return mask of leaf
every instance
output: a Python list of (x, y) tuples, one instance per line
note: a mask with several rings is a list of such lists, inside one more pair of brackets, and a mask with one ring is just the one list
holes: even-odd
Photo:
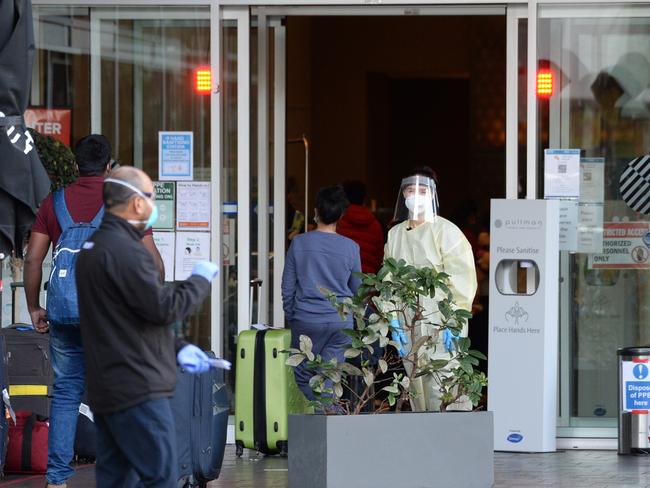
[(462, 309), (458, 309), (454, 312), (456, 312), (456, 315), (462, 318), (467, 319), (471, 319), (473, 316), (473, 314), (469, 311)]
[(388, 401), (390, 406), (394, 406), (396, 402), (396, 400), (395, 396), (391, 395), (388, 396)]
[(353, 329), (345, 328), (340, 331), (352, 338), (356, 338), (358, 335), (358, 331), (357, 331)]
[(286, 360), (285, 364), (292, 367), (296, 367), (303, 362), (306, 357), (304, 354), (295, 354), (291, 356)]
[(382, 348), (386, 347), (389, 343), (389, 341), (388, 337), (382, 336), (379, 340), (379, 347)]
[(377, 281), (382, 281), (387, 277), (390, 272), (390, 268), (389, 267), (384, 265), (378, 272), (376, 276)]
[(450, 361), (445, 359), (436, 359), (438, 360), (433, 360), (428, 363), (427, 364), (427, 365), (430, 369), (434, 371), (438, 371), (444, 369), (449, 365)]
[(487, 358), (482, 352), (475, 350), (469, 350), (468, 353), (472, 356), (479, 359), (486, 360), (487, 360)]
[(458, 361), (460, 366), (467, 374), (471, 375), (473, 372), (473, 368), (469, 361), (466, 359), (462, 359)]
[(341, 381), (341, 375), (339, 371), (333, 370), (335, 371), (329, 371), (324, 373), (324, 375), (335, 383), (340, 383)]
[(369, 388), (374, 382), (374, 376), (372, 372), (364, 368), (364, 381)]
[(355, 358), (361, 355), (361, 350), (357, 349), (353, 347), (349, 347), (351, 348), (346, 349), (344, 353), (344, 357), (350, 359)]
[(367, 334), (362, 340), (363, 343), (367, 345), (374, 343), (377, 339), (377, 335), (375, 334)]
[(341, 363), (341, 370), (345, 373), (349, 375), (356, 376), (362, 376), (363, 372), (358, 368), (350, 363), (344, 362), (345, 363)]
[(339, 398), (343, 396), (343, 388), (341, 384), (339, 383), (335, 383), (334, 386), (334, 395)]
[(383, 391), (394, 394), (399, 394), (399, 388), (395, 386), (391, 385), (382, 388)]
[(368, 323), (373, 325), (377, 324), (381, 321), (381, 317), (376, 313), (372, 313), (368, 318)]
[(390, 330), (389, 325), (387, 321), (384, 320), (380, 322), (379, 332), (383, 337), (387, 336)]
[(388, 369), (388, 365), (386, 361), (383, 359), (379, 359), (378, 363), (379, 367), (382, 372), (382, 373), (386, 373)]
[(300, 349), (307, 357), (310, 361), (314, 361), (314, 355), (312, 351), (313, 345), (312, 340), (306, 335), (300, 335), (299, 339)]
[(465, 337), (461, 337), (456, 341), (457, 345), (459, 351), (463, 352), (467, 352), (471, 344), (471, 340), (469, 338)]
[(410, 386), (410, 378), (407, 376), (405, 376), (401, 381), (401, 386), (406, 390), (408, 390)]

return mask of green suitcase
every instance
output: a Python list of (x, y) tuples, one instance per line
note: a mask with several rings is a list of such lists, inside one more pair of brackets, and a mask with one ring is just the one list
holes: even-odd
[(286, 365), (287, 353), (281, 352), (289, 349), (291, 342), (291, 332), (287, 329), (246, 330), (238, 336), (236, 364), (235, 404), (236, 452), (238, 457), (242, 455), (244, 448), (254, 449), (265, 454), (277, 454), (286, 455), (288, 451), (288, 415), (295, 413), (305, 413), (310, 410), (308, 401), (296, 385), (292, 367)]

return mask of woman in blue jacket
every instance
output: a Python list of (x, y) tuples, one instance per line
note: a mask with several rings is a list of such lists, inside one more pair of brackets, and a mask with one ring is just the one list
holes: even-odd
[[(320, 354), (325, 361), (334, 357), (339, 361), (344, 361), (344, 352), (351, 339), (342, 330), (353, 327), (353, 319), (349, 315), (344, 321), (321, 290), (326, 289), (334, 293), (340, 300), (354, 295), (361, 281), (355, 274), (361, 271), (359, 246), (353, 241), (336, 233), (336, 226), (349, 204), (342, 187), (333, 186), (321, 189), (316, 197), (315, 220), (318, 226), (314, 231), (296, 236), (292, 241), (286, 260), (282, 282), (282, 296), (285, 315), (292, 332), (292, 347), (298, 348), (300, 335), (307, 335), (313, 342), (313, 354)], [(308, 382), (314, 373), (306, 369), (303, 362), (295, 371), (296, 382), (308, 399), (315, 399)]]

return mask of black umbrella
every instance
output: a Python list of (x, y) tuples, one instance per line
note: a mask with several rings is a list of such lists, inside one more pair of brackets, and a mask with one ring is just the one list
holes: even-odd
[(27, 130), (22, 116), (27, 107), (31, 80), (32, 65), (35, 52), (31, 0), (0, 0), (0, 254), (8, 255), (14, 250), (18, 256), (22, 253), (23, 241), (35, 218), (38, 207), (49, 191), (50, 183), (48, 175), (40, 161), (31, 136)]

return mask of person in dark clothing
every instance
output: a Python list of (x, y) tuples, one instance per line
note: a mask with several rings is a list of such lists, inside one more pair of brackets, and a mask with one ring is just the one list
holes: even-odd
[(153, 184), (146, 174), (132, 167), (121, 167), (104, 182), (103, 199), (106, 213), (100, 227), (83, 246), (78, 258), (76, 269), (82, 343), (85, 351), (89, 404), (95, 416), (98, 438), (96, 475), (98, 488), (118, 488), (126, 485), (126, 480), (138, 476), (142, 487), (171, 488), (177, 486), (177, 465), (174, 424), (169, 403), (175, 389), (177, 361), (190, 372), (201, 372), (216, 364), (197, 347), (174, 339), (171, 324), (184, 319), (195, 310), (209, 294), (211, 283), (218, 271), (217, 265), (204, 261), (196, 264), (190, 278), (176, 286), (163, 284), (152, 257), (140, 243), (144, 231), (155, 223), (158, 213), (153, 199)]
[[(321, 289), (329, 290), (340, 299), (354, 296), (361, 281), (355, 274), (361, 270), (359, 247), (355, 242), (336, 233), (336, 227), (348, 204), (343, 189), (339, 186), (321, 188), (316, 197), (316, 230), (295, 236), (289, 249), (282, 278), (282, 295), (284, 311), (292, 332), (292, 347), (298, 348), (300, 335), (307, 335), (313, 342), (313, 354), (320, 354), (324, 361), (336, 357), (339, 362), (344, 361), (344, 350), (350, 339), (342, 330), (353, 327), (353, 320), (351, 316), (343, 321)], [(307, 398), (311, 400), (315, 398), (309, 384), (312, 373), (301, 364), (295, 370), (296, 383)]]
[[(46, 477), (49, 488), (61, 488), (66, 486), (66, 481), (75, 473), (70, 464), (74, 455), (74, 442), (79, 409), (85, 387), (85, 372), (83, 352), (78, 324), (61, 323), (51, 320), (39, 301), (39, 292), (41, 287), (43, 262), (50, 248), (55, 249), (62, 235), (62, 229), (55, 212), (54, 193), (50, 193), (41, 204), (31, 234), (26, 254), (24, 273), (24, 279), (27, 305), (34, 328), (41, 333), (50, 332), (50, 356), (55, 378), (53, 386), (48, 443), (48, 463)], [(90, 223), (102, 207), (102, 192), (104, 180), (111, 171), (111, 145), (104, 135), (92, 134), (79, 140), (75, 146), (75, 159), (80, 177), (64, 190), (64, 199), (72, 221)], [(164, 277), (162, 261), (154, 243), (151, 229), (143, 235), (141, 243), (151, 254)]]
[(343, 187), (350, 204), (342, 218), (338, 221), (336, 229), (339, 234), (355, 241), (360, 246), (361, 264), (363, 273), (376, 273), (380, 268), (383, 261), (384, 247), (383, 231), (380, 223), (373, 214), (364, 204), (366, 196), (366, 186), (360, 181), (344, 182)]

